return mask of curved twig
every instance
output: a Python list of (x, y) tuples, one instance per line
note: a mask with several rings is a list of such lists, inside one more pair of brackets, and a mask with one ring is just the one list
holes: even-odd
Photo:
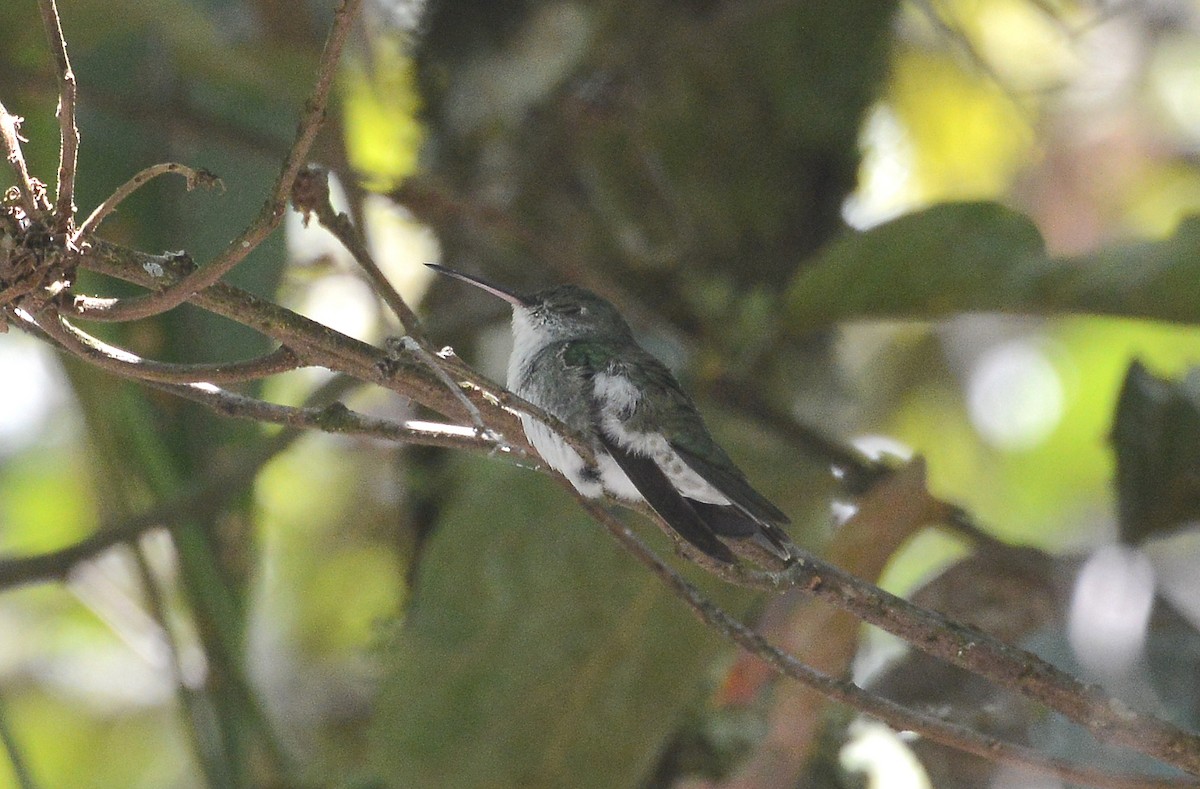
[(400, 443), (474, 451), (521, 459), (527, 456), (523, 448), (512, 446), (497, 438), (479, 435), (474, 429), (456, 425), (418, 420), (407, 420), (403, 423), (368, 416), (351, 410), (339, 402), (321, 407), (293, 407), (271, 403), (224, 390), (208, 384), (165, 384), (149, 383), (154, 387), (206, 406), (223, 415), (298, 428), (314, 429), (329, 433), (361, 436)]
[(168, 162), (150, 166), (140, 171), (119, 187), (94, 210), (75, 232), (72, 238), (72, 245), (76, 244), (84, 237), (94, 232), (99, 226), (115, 209), (118, 205), (148, 182), (162, 175), (175, 173), (185, 177), (188, 191), (201, 187), (210, 189), (223, 186), (221, 180), (213, 174), (203, 169), (195, 170), (183, 164)]
[(271, 193), (256, 219), (237, 237), (230, 242), (222, 253), (208, 264), (188, 274), (164, 289), (152, 293), (115, 300), (106, 307), (107, 319), (124, 321), (145, 318), (170, 310), (212, 285), (238, 264), (277, 228), (287, 209), (288, 198), (294, 182), (306, 158), (323, 120), (337, 62), (363, 0), (342, 0), (323, 50), (312, 95), (308, 100), (297, 130), (297, 135)]
[[(253, 359), (234, 362), (185, 364), (169, 363), (146, 359), (121, 348), (110, 345), (74, 326), (62, 316), (51, 310), (44, 319), (35, 321), (40, 328), (66, 350), (90, 363), (115, 374), (144, 381), (171, 383), (235, 383), (254, 380), (302, 367), (293, 351), (285, 346)], [(19, 310), (16, 315), (19, 320), (26, 314)]]
[(0, 557), (0, 590), (27, 584), (65, 578), (76, 565), (93, 557), (114, 546), (134, 539), (144, 532), (157, 527), (169, 525), (181, 519), (194, 516), (197, 512), (223, 506), (229, 497), (238, 495), (255, 476), (255, 471), (304, 433), (298, 430), (289, 430), (272, 437), (251, 456), (234, 468), (207, 478), (198, 486), (135, 515), (111, 522), (103, 522), (97, 531), (78, 542), (57, 550), (31, 556), (13, 557)]
[[(349, 337), (280, 306), (225, 283), (218, 283), (195, 296), (191, 303), (213, 313), (245, 325), (291, 348), (306, 365), (321, 366), (394, 391), (453, 419), (474, 420), (460, 399), (467, 394), (476, 408), (490, 407), (489, 424), (509, 443), (526, 447), (518, 415), (525, 412), (553, 427), (586, 459), (592, 458), (589, 444), (564, 429), (559, 421), (473, 370), (447, 349), (436, 354), (439, 364), (452, 378), (470, 387), (465, 391), (460, 386), (448, 391), (441, 377), (419, 358), (408, 364), (405, 359)], [(97, 238), (79, 258), (79, 266), (142, 286), (175, 281), (180, 263), (174, 256), (155, 256), (128, 250)]]

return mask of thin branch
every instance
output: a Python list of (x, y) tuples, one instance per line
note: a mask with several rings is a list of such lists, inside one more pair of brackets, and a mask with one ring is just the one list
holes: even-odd
[(1194, 774), (1200, 774), (1200, 736), (1153, 717), (1135, 711), (1097, 686), (1083, 683), (1039, 657), (893, 595), (816, 558), (808, 555), (780, 574), (743, 570), (743, 581), (750, 586), (757, 580), (761, 588), (798, 588), (896, 636), (925, 653), (1043, 704), (1089, 730), (1096, 739), (1110, 744), (1124, 746)]
[(412, 354), (425, 363), (430, 370), (439, 378), (450, 392), (455, 394), (466, 410), (477, 432), (483, 434), (489, 431), (478, 407), (467, 398), (462, 389), (451, 377), (444, 366), (444, 359), (457, 359), (453, 352), (446, 356), (441, 354), (435, 355), (426, 350), (420, 340), (410, 336), (391, 338), (386, 344), (391, 351), (401, 350)]
[(0, 589), (7, 589), (30, 583), (65, 579), (74, 566), (118, 544), (129, 542), (150, 529), (169, 525), (198, 512), (209, 512), (223, 507), (228, 500), (241, 494), (253, 480), (258, 470), (271, 459), (288, 448), (304, 432), (292, 429), (283, 431), (269, 438), (229, 470), (212, 475), (199, 484), (140, 513), (117, 520), (103, 519), (97, 531), (76, 543), (57, 550), (31, 556), (0, 557)]
[(43, 186), (31, 177), (21, 148), (22, 139), (19, 132), (23, 118), (13, 115), (0, 102), (0, 144), (3, 148), (6, 159), (13, 170), (16, 177), (18, 192), (17, 198), (27, 217), (32, 219), (40, 210), (48, 210), (49, 206)]
[[(67, 351), (99, 368), (121, 376), (149, 382), (176, 383), (208, 382), (213, 384), (246, 382), (297, 369), (301, 366), (293, 352), (285, 346), (253, 359), (234, 362), (183, 364), (169, 363), (142, 358), (124, 349), (110, 345), (74, 326), (62, 316), (50, 310), (35, 324)], [(19, 321), (27, 319), (24, 311), (19, 310), (14, 313)]]
[(305, 224), (311, 215), (349, 251), (366, 274), (377, 295), (384, 301), (398, 319), (406, 334), (416, 339), (423, 345), (426, 341), (419, 320), (400, 294), (395, 289), (373, 259), (360, 233), (348, 216), (334, 209), (330, 200), (327, 169), (316, 165), (308, 165), (299, 174), (292, 189), (292, 202), (297, 211), (303, 213)]
[(574, 494), (581, 507), (608, 531), (621, 545), (650, 570), (706, 624), (727, 640), (761, 658), (778, 673), (803, 683), (831, 700), (845, 704), (880, 719), (897, 730), (912, 730), (943, 744), (998, 762), (1017, 765), (1066, 780), (1109, 789), (1174, 789), (1200, 786), (1200, 782), (1185, 778), (1176, 779), (1112, 774), (1087, 768), (1048, 756), (1036, 750), (990, 737), (930, 715), (914, 711), (863, 689), (846, 680), (841, 680), (815, 670), (769, 643), (765, 639), (715, 604), (664, 562), (622, 522), (601, 507), (598, 502), (581, 496), (564, 481), (564, 486)]
[(887, 465), (868, 457), (854, 448), (833, 440), (816, 430), (801, 423), (773, 405), (752, 388), (742, 383), (728, 379), (719, 379), (709, 389), (719, 402), (742, 413), (749, 414), (773, 432), (784, 437), (800, 450), (827, 463), (837, 471), (848, 491), (855, 494), (864, 492), (892, 470)]
[(297, 130), (297, 135), (271, 193), (256, 219), (209, 264), (190, 273), (162, 290), (147, 294), (116, 300), (106, 307), (110, 320), (134, 320), (148, 317), (170, 310), (212, 285), (238, 264), (277, 228), (285, 213), (291, 188), (306, 158), (322, 122), (337, 63), (363, 0), (343, 0), (338, 8), (320, 60), (313, 92), (307, 102)]
[(1033, 123), (1028, 105), (1001, 76), (974, 43), (958, 21), (942, 15), (930, 0), (915, 0), (914, 5), (921, 11), (932, 26), (940, 32), (960, 50), (974, 68), (993, 84), (1018, 111), (1019, 116), (1027, 125), (1032, 127)]
[[(192, 303), (213, 313), (242, 324), (293, 349), (305, 364), (325, 367), (348, 374), (363, 381), (387, 386), (385, 372), (389, 365), (398, 373), (401, 362), (388, 357), (383, 351), (226, 283), (217, 283), (193, 298)], [(94, 239), (87, 250), (80, 255), (78, 263), (82, 267), (146, 287), (169, 287), (183, 278), (188, 270), (187, 263), (174, 255), (153, 256), (122, 248), (99, 239)], [(416, 399), (439, 411), (438, 404), (451, 399), (437, 380), (426, 372), (428, 386)], [(98, 312), (90, 306), (107, 300), (76, 296), (75, 303), (77, 315), (92, 320)], [(418, 364), (402, 368), (406, 375), (417, 370)], [(465, 418), (466, 413), (453, 407), (451, 413)]]
[(176, 173), (186, 177), (186, 187), (189, 192), (198, 187), (209, 189), (216, 188), (224, 188), (220, 179), (206, 170), (195, 170), (183, 164), (168, 162), (148, 167), (137, 173), (117, 189), (94, 210), (76, 231), (72, 238), (72, 245), (77, 244), (79, 240), (96, 231), (99, 226), (115, 209), (118, 205), (148, 182), (162, 175)]
[[(895, 470), (886, 463), (868, 457), (853, 447), (837, 441), (802, 423), (764, 398), (760, 393), (744, 383), (728, 379), (719, 379), (711, 385), (710, 392), (717, 401), (752, 418), (808, 455), (828, 463), (840, 477), (846, 490), (853, 494), (862, 494)], [(1013, 550), (1012, 546), (981, 528), (964, 509), (947, 502), (941, 502), (944, 516), (939, 525), (969, 541), (977, 551), (1004, 551)]]
[(244, 489), (261, 465), (284, 449), (307, 428), (414, 444), (480, 451), (520, 459), (521, 451), (490, 443), (476, 436), (472, 429), (413, 420), (402, 425), (361, 415), (336, 402), (324, 407), (290, 407), (274, 405), (204, 385), (151, 384), (152, 386), (203, 404), (225, 415), (284, 425), (290, 428), (275, 437), (247, 463), (229, 472), (210, 478), (204, 485), (175, 497), (145, 511), (115, 522), (103, 523), (95, 533), (70, 546), (43, 554), (19, 557), (0, 557), (0, 590), (37, 582), (63, 579), (76, 564), (90, 559), (117, 544), (128, 542), (148, 530), (168, 525), (197, 510), (219, 507), (229, 497)]
[[(337, 402), (322, 406), (289, 406), (272, 403), (222, 389), (208, 382), (179, 383), (166, 381), (157, 381), (139, 376), (124, 366), (109, 369), (114, 373), (205, 406), (221, 415), (293, 428), (316, 430), (329, 433), (351, 435), (401, 443), (483, 452), (493, 456), (509, 457), (517, 461), (526, 461), (529, 456), (524, 446), (510, 444), (494, 431), (480, 432), (472, 428), (421, 420), (408, 420), (402, 423), (358, 413)], [(8, 315), (17, 327), (34, 336), (47, 341), (57, 339), (40, 325), (29, 320), (18, 310), (0, 309), (0, 315)]]
[(60, 232), (69, 232), (75, 213), (74, 195), (79, 133), (75, 119), (77, 92), (76, 80), (69, 59), (55, 0), (39, 0), (39, 6), (44, 26), (54, 59), (59, 86), (58, 118), (60, 127), (60, 157), (54, 214), (57, 228)]
[(502, 456), (527, 457), (522, 448), (509, 445), (501, 440), (479, 435), (474, 429), (450, 424), (412, 420), (401, 423), (368, 416), (351, 410), (338, 401), (323, 407), (296, 407), (277, 405), (200, 383), (196, 384), (148, 384), (156, 388), (206, 406), (223, 415), (260, 422), (317, 430), (328, 433), (350, 435), (408, 444), (466, 450)]

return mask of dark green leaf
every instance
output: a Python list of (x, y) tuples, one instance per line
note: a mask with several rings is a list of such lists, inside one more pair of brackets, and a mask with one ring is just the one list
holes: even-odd
[(722, 647), (665, 589), (588, 520), (545, 479), (491, 462), (470, 461), (467, 484), (451, 506), (423, 556), (408, 617), (387, 657), (389, 670), (378, 704), (374, 744), (376, 767), (389, 786), (400, 787), (618, 787), (639, 785), (676, 727), (684, 705), (702, 690), (706, 668)]
[(941, 204), (832, 243), (795, 277), (786, 296), (792, 330), (818, 327), (845, 320), (869, 318), (931, 319), (962, 312), (1009, 312), (1031, 314), (1086, 313), (1193, 322), (1200, 320), (1200, 219), (1185, 220), (1171, 238), (1116, 244), (1094, 254), (1070, 258), (1047, 258), (1041, 236), (1029, 218), (996, 203)]
[(1134, 544), (1200, 516), (1200, 400), (1194, 375), (1182, 384), (1158, 378), (1148, 372), (1140, 362), (1135, 361), (1130, 367), (1118, 401), (1112, 436), (1117, 462), (1118, 507), (1122, 540)]

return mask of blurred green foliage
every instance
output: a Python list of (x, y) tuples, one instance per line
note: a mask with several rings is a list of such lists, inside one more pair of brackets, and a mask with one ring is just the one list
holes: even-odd
[(477, 786), (557, 786), (604, 787), (635, 784), (648, 773), (686, 705), (698, 701), (697, 676), (707, 676), (713, 659), (724, 650), (720, 639), (700, 625), (656, 579), (625, 555), (563, 495), (547, 496), (542, 478), (495, 464), (475, 460), (462, 462), (463, 483), (424, 552), (404, 626), (387, 648), (388, 677), (382, 688), (374, 730), (379, 766), (391, 785), (412, 787)]

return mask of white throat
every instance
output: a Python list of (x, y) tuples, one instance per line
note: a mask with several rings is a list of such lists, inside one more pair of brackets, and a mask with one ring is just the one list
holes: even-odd
[(512, 326), (513, 348), (509, 358), (507, 374), (507, 387), (515, 392), (520, 381), (520, 373), (530, 359), (552, 339), (549, 333), (534, 326), (529, 309), (517, 306), (513, 310)]

